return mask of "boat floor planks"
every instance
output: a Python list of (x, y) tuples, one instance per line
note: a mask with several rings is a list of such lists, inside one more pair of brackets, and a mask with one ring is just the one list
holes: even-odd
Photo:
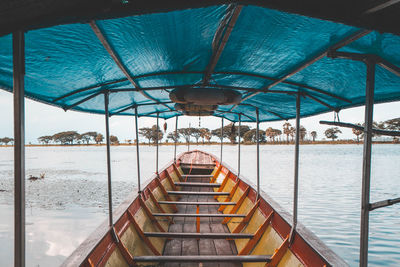
[[(215, 156), (197, 150), (181, 154), (178, 158), (176, 164), (172, 161), (148, 182), (140, 196), (134, 193), (115, 210), (114, 214), (116, 219), (114, 227), (126, 248), (117, 243), (106, 221), (64, 262), (63, 267), (77, 266), (88, 267), (107, 267), (127, 266), (127, 262), (135, 262), (139, 266), (194, 267), (213, 267), (265, 266), (269, 261), (282, 267), (297, 266), (349, 266), (307, 229), (299, 223), (293, 243), (288, 247), (283, 245), (290, 232), (290, 224), (292, 217), (266, 194), (261, 191), (259, 200), (256, 199), (257, 193), (252, 184), (242, 177), (237, 177), (234, 171), (225, 165), (221, 165)], [(201, 205), (206, 202), (224, 202), (225, 200), (238, 203), (234, 213), (229, 215), (244, 216), (254, 209), (238, 233), (253, 236), (258, 232), (258, 239), (242, 238), (234, 238), (230, 234), (244, 218), (232, 218), (228, 224), (222, 223), (224, 217), (213, 217), (214, 213), (222, 216), (220, 207), (226, 207), (225, 215), (235, 206), (215, 205)], [(221, 189), (190, 184), (173, 189), (173, 182), (183, 182), (182, 178), (188, 182), (210, 183), (211, 181), (223, 184)], [(200, 233), (202, 238), (181, 237), (153, 237), (159, 231), (173, 233)], [(198, 194), (216, 192), (233, 195), (231, 200), (221, 196), (216, 198), (212, 195)], [(175, 194), (169, 198), (165, 194), (172, 191), (188, 191), (188, 193), (180, 195)], [(158, 215), (164, 213), (177, 213), (181, 216), (170, 216), (172, 223), (166, 218)], [(135, 214), (136, 228), (133, 228), (129, 218), (129, 213)], [(155, 220), (162, 222), (162, 228), (150, 229)], [(222, 239), (208, 234), (223, 234), (230, 237)], [(165, 203), (166, 199), (183, 203), (177, 205)], [(156, 203), (163, 200), (162, 206), (165, 211), (159, 210)], [(157, 247), (156, 251), (150, 251), (149, 247)], [(272, 220), (267, 220), (269, 214), (273, 214)], [(198, 213), (206, 216), (189, 216)], [(143, 204), (149, 209), (146, 214)], [(280, 253), (275, 252), (282, 246)], [(244, 252), (238, 257), (238, 251)], [(158, 236), (166, 236), (160, 232)], [(183, 175), (177, 175), (177, 170)], [(210, 178), (212, 172), (215, 177)], [(239, 201), (244, 195), (243, 201)], [(242, 251), (246, 246), (246, 252)]]
[[(233, 241), (217, 239), (171, 239), (166, 242), (163, 255), (173, 256), (186, 255), (237, 255), (236, 247)], [(227, 226), (221, 224), (221, 218), (200, 217), (200, 233), (229, 233)], [(168, 232), (196, 232), (196, 217), (174, 217), (174, 224), (170, 225)], [(191, 195), (189, 196), (183, 196), (179, 201), (208, 202), (215, 202), (213, 196), (207, 196)], [(178, 213), (196, 213), (197, 209), (197, 205), (178, 205)], [(217, 266), (222, 267), (238, 267), (243, 265), (240, 263), (203, 263), (202, 266), (207, 267)], [(167, 267), (198, 267), (199, 263), (177, 263), (169, 262), (161, 265)], [(199, 213), (218, 213), (218, 206), (213, 206), (199, 206)], [(196, 187), (188, 187), (186, 191), (212, 191), (212, 188)], [(197, 153), (201, 159), (196, 161), (198, 163), (204, 163), (208, 158), (202, 153)], [(209, 182), (209, 178), (195, 178), (200, 182)]]

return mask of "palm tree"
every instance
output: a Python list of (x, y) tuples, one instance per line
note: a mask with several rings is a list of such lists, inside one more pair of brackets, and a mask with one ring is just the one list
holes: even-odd
[(289, 135), (291, 136), (292, 141), (293, 141), (295, 134), (296, 130), (295, 127), (290, 127), (289, 131)]
[(315, 131), (311, 131), (313, 132), (310, 132), (311, 137), (312, 135), (313, 141), (314, 143), (317, 136), (317, 132)]
[(283, 132), (287, 137), (287, 143), (289, 143), (289, 135), (293, 135), (291, 133), (291, 129), (293, 128), (289, 122), (285, 122), (283, 125)]
[(303, 141), (304, 141), (304, 139), (306, 135), (307, 132), (305, 127), (301, 125), (300, 128), (300, 140)]
[[(357, 139), (357, 143), (359, 143), (360, 136), (363, 134), (363, 131), (355, 128), (352, 128), (352, 131), (355, 136), (356, 134)], [(355, 125), (362, 126), (360, 125), (362, 124), (358, 123)]]

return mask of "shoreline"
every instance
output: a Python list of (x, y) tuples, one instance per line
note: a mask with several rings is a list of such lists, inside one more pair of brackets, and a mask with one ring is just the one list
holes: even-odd
[[(353, 140), (339, 140), (337, 141), (301, 141), (299, 145), (319, 145), (323, 144), (332, 145), (340, 145), (344, 144), (351, 145), (355, 144), (358, 145), (363, 145), (363, 141), (358, 142)], [(73, 147), (102, 146), (107, 146), (103, 143), (101, 144), (25, 144), (26, 147)], [(268, 142), (260, 143), (260, 145), (294, 145), (294, 142), (290, 141), (289, 143), (284, 141), (278, 141), (276, 142)], [(188, 145), (193, 146), (201, 146), (218, 145), (222, 144), (217, 142), (205, 143), (194, 143), (192, 142)], [(400, 142), (390, 141), (373, 141), (372, 144), (400, 144)], [(136, 146), (136, 143), (127, 144), (129, 143), (121, 143), (119, 144), (111, 144), (111, 146)], [(224, 145), (234, 146), (238, 146), (238, 142), (233, 144), (229, 142), (223, 142)], [(160, 146), (174, 146), (174, 143), (159, 143)], [(156, 144), (140, 143), (139, 146), (156, 146)], [(249, 146), (252, 145), (256, 145), (256, 143), (243, 143), (242, 141), (241, 145)], [(187, 143), (178, 143), (177, 146), (187, 146)], [(14, 147), (14, 145), (0, 145), (0, 147)]]

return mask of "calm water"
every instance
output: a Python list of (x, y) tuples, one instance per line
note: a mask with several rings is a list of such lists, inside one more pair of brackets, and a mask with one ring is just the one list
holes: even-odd
[[(45, 180), (26, 183), (27, 193), (27, 266), (58, 266), (107, 216), (107, 203), (105, 147), (28, 147), (26, 153), (26, 176), (45, 173)], [(299, 220), (304, 224), (352, 266), (357, 266), (358, 255), (362, 150), (362, 145), (301, 145), (299, 209)], [(370, 228), (370, 253), (369, 260), (371, 266), (400, 266), (400, 204), (373, 211), (371, 215)], [(293, 146), (279, 145), (275, 146), (261, 146), (261, 187), (286, 209), (292, 211)], [(13, 156), (12, 148), (0, 148), (0, 266), (13, 266), (13, 242), (13, 184), (12, 180)], [(400, 193), (400, 145), (373, 145), (373, 159), (371, 201), (375, 201), (398, 197)], [(115, 205), (119, 204), (136, 184), (136, 160), (134, 147), (112, 147), (113, 198)], [(242, 146), (242, 175), (255, 182), (256, 173), (255, 165), (256, 155), (254, 146)], [(141, 161), (142, 179), (147, 180), (154, 172), (155, 147), (142, 146), (141, 151)], [(237, 169), (237, 148), (233, 146), (224, 146), (224, 162)], [(173, 157), (173, 146), (162, 146), (160, 150), (160, 166), (167, 164)], [(200, 146), (196, 148), (219, 155), (219, 146)], [(178, 146), (178, 152), (186, 151), (186, 146)]]

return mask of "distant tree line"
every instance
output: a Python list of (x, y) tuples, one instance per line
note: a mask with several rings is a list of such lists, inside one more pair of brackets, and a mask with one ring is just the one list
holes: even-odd
[[(87, 144), (94, 143), (99, 144), (104, 141), (104, 137), (101, 133), (95, 132), (88, 132), (80, 134), (75, 131), (63, 131), (65, 132), (60, 132), (50, 136), (50, 135), (46, 136), (42, 136), (38, 138), (39, 143), (44, 144), (54, 143), (59, 144)], [(110, 139), (110, 144), (119, 144), (119, 141), (117, 137), (111, 134)]]
[[(163, 130), (155, 125), (151, 127), (144, 127), (139, 129), (139, 135), (146, 139), (147, 144), (159, 142), (165, 137), (167, 142), (181, 142), (182, 140), (188, 144), (193, 138), (198, 145), (200, 141), (204, 144), (211, 143), (212, 136), (220, 140), (227, 139), (233, 144), (238, 142), (239, 126), (231, 123), (223, 127), (223, 136), (221, 136), (221, 128), (211, 130), (207, 128), (180, 128), (175, 134), (175, 131), (166, 134), (166, 123)], [(38, 137), (39, 144), (48, 144), (52, 143), (59, 144), (90, 144), (92, 143), (99, 144), (104, 142), (104, 137), (101, 133), (95, 132), (86, 132), (81, 134), (75, 131), (65, 131), (51, 135)], [(265, 129), (260, 129), (259, 140), (261, 143), (270, 142), (274, 143), (279, 142), (293, 142), (297, 129), (288, 122), (282, 124), (282, 130), (269, 127)], [(256, 143), (256, 129), (243, 124), (240, 129), (240, 142), (251, 143)], [(373, 122), (373, 127), (380, 129), (400, 131), (400, 117), (382, 122)], [(314, 142), (317, 137), (317, 131), (311, 131), (308, 132), (304, 126), (300, 126), (300, 141), (310, 140)], [(325, 137), (334, 141), (337, 139), (342, 132), (338, 127), (332, 127), (326, 129), (324, 133)], [(363, 138), (363, 130), (351, 129), (358, 143)], [(13, 143), (13, 139), (8, 137), (0, 138), (0, 144), (7, 145)], [(111, 135), (110, 140), (111, 144), (119, 144), (118, 137)], [(131, 144), (133, 140), (125, 140), (125, 143)], [(363, 124), (356, 124), (362, 127)], [(372, 136), (380, 136), (376, 134)], [(394, 140), (397, 140), (395, 136)]]
[[(223, 127), (223, 135), (221, 138), (221, 128), (211, 130), (207, 128), (182, 128), (178, 129), (177, 133), (171, 131), (166, 137), (167, 141), (175, 142), (175, 141), (179, 142), (183, 139), (187, 144), (193, 137), (198, 145), (201, 138), (203, 144), (206, 142), (210, 143), (213, 136), (219, 139), (228, 139), (233, 144), (238, 142), (239, 126), (235, 125), (235, 123), (231, 123)], [(264, 130), (260, 129), (259, 134), (259, 140), (261, 143), (270, 142), (286, 142), (288, 143), (293, 141), (296, 133), (296, 128), (286, 121), (282, 126), (282, 130), (269, 127)], [(163, 139), (164, 135), (163, 131), (155, 125), (151, 127), (140, 128), (139, 134), (146, 139), (148, 143), (155, 143), (158, 139), (159, 143)], [(240, 131), (240, 139), (246, 143), (252, 143), (256, 142), (256, 129), (242, 124)], [(396, 118), (379, 123), (375, 122), (373, 127), (376, 128), (390, 130), (400, 130), (400, 118)], [(308, 132), (304, 126), (300, 126), (300, 141), (311, 140), (315, 142), (317, 136), (317, 131), (311, 131)], [(338, 127), (332, 127), (326, 129), (324, 133), (325, 137), (334, 141), (337, 139), (342, 132)], [(353, 132), (356, 136), (358, 143), (360, 139), (363, 139), (363, 131), (353, 129)]]
[[(221, 128), (211, 130), (207, 128), (180, 128), (176, 131), (170, 132), (166, 137), (166, 141), (177, 142), (183, 141), (189, 143), (193, 137), (198, 145), (200, 141), (200, 139), (203, 144), (211, 142), (212, 137), (216, 137), (220, 140), (227, 139), (233, 144), (238, 142), (239, 126), (235, 125), (235, 123), (231, 123), (223, 127), (223, 136), (221, 136)], [(163, 140), (164, 135), (163, 131), (155, 125), (151, 127), (139, 128), (139, 134), (146, 139), (148, 144)], [(273, 142), (281, 141), (282, 131), (271, 127), (270, 127), (265, 130), (259, 130), (259, 141), (263, 143), (268, 141)], [(243, 124), (240, 128), (240, 136), (242, 142), (249, 143), (256, 142), (256, 129)], [(289, 143), (289, 136), (293, 139), (295, 128), (290, 125), (290, 123), (284, 123), (284, 132), (287, 136), (287, 140)], [(303, 140), (306, 135), (306, 129), (301, 125), (301, 139)], [(314, 139), (316, 136), (316, 131), (315, 134)]]

